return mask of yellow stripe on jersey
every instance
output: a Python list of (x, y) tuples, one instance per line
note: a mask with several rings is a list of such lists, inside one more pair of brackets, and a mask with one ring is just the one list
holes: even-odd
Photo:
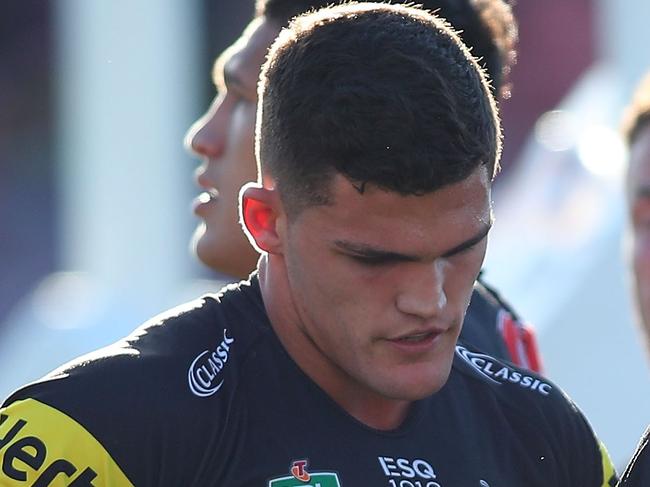
[(42, 487), (85, 486), (133, 486), (110, 455), (98, 441), (77, 422), (58, 410), (33, 399), (27, 399), (13, 403), (0, 411), (0, 487), (27, 486)]
[(600, 440), (599, 442), (600, 452), (602, 461), (603, 477), (603, 482), (602, 487), (611, 487), (615, 486), (617, 481), (617, 477), (614, 466), (612, 462), (608, 452), (604, 444)]

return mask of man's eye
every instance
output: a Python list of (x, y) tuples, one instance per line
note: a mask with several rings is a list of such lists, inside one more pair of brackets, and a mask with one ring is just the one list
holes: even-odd
[(364, 265), (371, 266), (375, 266), (384, 265), (390, 263), (391, 259), (387, 257), (383, 256), (371, 256), (351, 255), (350, 257), (357, 262)]

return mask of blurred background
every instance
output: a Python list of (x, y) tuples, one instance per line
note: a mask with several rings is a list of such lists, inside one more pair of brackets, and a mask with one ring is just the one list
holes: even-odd
[[(195, 262), (187, 244), (196, 222), (189, 205), (198, 192), (191, 177), (197, 164), (182, 148), (183, 134), (215, 95), (209, 74), (214, 58), (238, 36), (253, 13), (253, 0), (15, 0), (4, 3), (0, 24), (0, 369), (0, 396), (73, 357), (116, 340), (156, 312), (206, 291), (218, 290), (222, 276), (211, 275)], [(501, 104), (505, 135), (503, 169), (494, 189), (496, 221), (485, 266), (486, 280), (495, 285), (522, 316), (537, 327), (546, 372), (582, 407), (619, 466), (626, 462), (650, 417), (650, 373), (630, 300), (624, 248), (626, 220), (621, 187), (626, 155), (617, 131), (622, 109), (641, 74), (650, 67), (650, 3), (645, 0), (519, 0), (514, 9), (520, 25), (519, 57), (512, 75), (513, 97)]]

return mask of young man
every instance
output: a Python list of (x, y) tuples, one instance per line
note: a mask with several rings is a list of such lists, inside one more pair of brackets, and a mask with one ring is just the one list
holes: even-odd
[[(253, 135), (257, 98), (256, 87), (260, 67), (270, 44), (290, 18), (303, 12), (337, 2), (317, 0), (258, 0), (258, 15), (239, 40), (218, 59), (213, 75), (219, 94), (206, 114), (192, 126), (185, 141), (192, 151), (203, 158), (203, 163), (197, 170), (197, 181), (205, 191), (197, 200), (195, 211), (202, 221), (194, 236), (194, 246), (201, 261), (213, 269), (240, 279), (246, 278), (253, 269), (259, 256), (248, 243), (238, 225), (237, 194), (242, 185), (257, 178), (253, 147)], [(517, 26), (509, 6), (502, 0), (427, 0), (421, 5), (445, 18), (462, 33), (463, 39), (487, 70), (496, 93), (507, 93), (506, 78), (515, 57)], [(483, 351), (535, 371), (541, 372), (541, 362), (532, 328), (523, 324), (514, 311), (480, 279), (476, 285), (462, 332), (463, 338)]]
[[(624, 123), (624, 134), (629, 150), (629, 163), (626, 181), (626, 188), (629, 218), (631, 225), (631, 253), (637, 306), (647, 350), (650, 354), (650, 72), (639, 86), (632, 102), (627, 111)], [(633, 487), (650, 485), (650, 427), (642, 438), (634, 455), (621, 480), (621, 486)]]
[(242, 190), (240, 210), (250, 239), (262, 253), (256, 276), (217, 295), (208, 296), (156, 318), (122, 342), (72, 363), (11, 396), (0, 411), (0, 464), (6, 485), (46, 485), (53, 480), (72, 480), (71, 485), (213, 485), (233, 487), (364, 486), (607, 486), (613, 475), (610, 462), (580, 411), (555, 385), (538, 376), (456, 344), (461, 325), (484, 254), (491, 222), (490, 189), (500, 150), (500, 129), (494, 101), (479, 67), (456, 36), (440, 20), (419, 9), (379, 4), (353, 4), (324, 10), (295, 20), (273, 45), (262, 73), (256, 143), (262, 177)]

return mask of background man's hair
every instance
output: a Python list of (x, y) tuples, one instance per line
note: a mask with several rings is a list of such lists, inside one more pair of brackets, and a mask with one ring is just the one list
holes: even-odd
[(424, 194), (465, 179), (480, 165), (485, 165), (490, 178), (495, 174), (500, 153), (500, 127), (494, 102), (481, 69), (463, 44), (444, 21), (419, 9), (377, 3), (373, 4), (351, 4), (326, 9), (294, 19), (289, 29), (283, 30), (271, 49), (261, 74), (256, 142), (257, 155), (263, 175), (272, 174), (289, 212), (297, 213), (306, 206), (329, 203), (329, 183), (335, 172), (344, 175), (362, 191), (366, 183), (403, 194)]
[[(448, 20), (483, 68), (487, 70), (495, 93), (505, 98), (509, 97), (510, 93), (509, 75), (512, 67), (516, 60), (516, 44), (518, 40), (518, 26), (509, 3), (504, 0), (419, 0), (416, 5)], [(289, 20), (297, 15), (327, 6), (345, 3), (347, 0), (257, 0), (257, 15), (262, 15), (281, 26), (288, 24)], [(398, 4), (412, 4), (412, 0), (390, 0), (389, 3)]]
[(631, 102), (624, 114), (622, 126), (622, 132), (625, 140), (629, 146), (634, 142), (639, 133), (646, 125), (650, 123), (650, 72), (648, 72), (641, 81), (636, 89)]

